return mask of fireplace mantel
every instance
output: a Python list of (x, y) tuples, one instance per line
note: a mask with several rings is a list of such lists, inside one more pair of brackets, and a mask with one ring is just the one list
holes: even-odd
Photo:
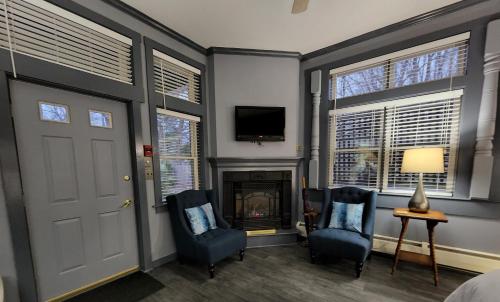
[(299, 165), (303, 158), (299, 157), (214, 157), (208, 159), (213, 168), (238, 167), (254, 167), (258, 168), (270, 166), (275, 167), (281, 167), (279, 166), (289, 167), (293, 166), (295, 167)]
[(291, 180), (291, 225), (295, 224), (298, 218), (299, 202), (298, 204), (299, 193), (297, 184), (299, 183), (299, 175), (300, 165), (303, 159), (300, 157), (281, 157), (273, 156), (267, 157), (261, 156), (263, 157), (213, 157), (208, 159), (211, 166), (212, 176), (212, 187), (218, 192), (219, 202), (219, 208), (223, 209), (223, 173), (226, 171), (279, 171), (288, 170), (292, 171)]

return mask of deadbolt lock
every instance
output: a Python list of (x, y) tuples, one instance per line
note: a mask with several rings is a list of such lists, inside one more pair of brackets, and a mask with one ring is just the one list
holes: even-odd
[(131, 177), (130, 179), (130, 176), (126, 175), (124, 177), (123, 175), (123, 180), (126, 181), (130, 181)]

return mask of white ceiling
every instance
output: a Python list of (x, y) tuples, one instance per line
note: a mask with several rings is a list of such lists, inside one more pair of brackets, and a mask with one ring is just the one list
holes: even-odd
[(371, 31), (453, 3), (460, 0), (310, 0), (309, 7), (306, 12), (296, 15), (291, 15), (292, 0), (128, 0), (121, 0), (174, 30), (207, 48), (211, 46), (293, 51), (298, 51), (304, 54), (345, 40)]

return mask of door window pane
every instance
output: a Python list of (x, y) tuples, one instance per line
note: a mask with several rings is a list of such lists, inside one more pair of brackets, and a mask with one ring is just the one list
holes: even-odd
[(89, 110), (89, 115), (90, 125), (94, 127), (111, 128), (112, 128), (112, 114), (109, 112), (97, 111), (93, 110)]
[(69, 109), (67, 105), (43, 102), (39, 102), (39, 109), (40, 119), (44, 121), (48, 121), (62, 123), (70, 123)]

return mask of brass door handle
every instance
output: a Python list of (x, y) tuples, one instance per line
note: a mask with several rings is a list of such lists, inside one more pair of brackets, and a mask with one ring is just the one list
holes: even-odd
[(121, 208), (127, 208), (132, 205), (133, 201), (129, 199), (125, 199), (127, 200), (124, 200), (121, 206)]

